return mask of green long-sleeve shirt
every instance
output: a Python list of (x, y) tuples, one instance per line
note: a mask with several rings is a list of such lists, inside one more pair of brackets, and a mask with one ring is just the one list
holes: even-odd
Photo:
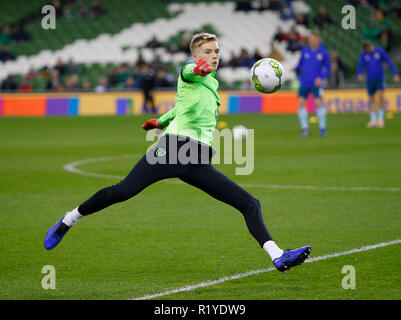
[(192, 72), (192, 68), (196, 65), (193, 63), (189, 63), (184, 66), (181, 71), (178, 79), (177, 92), (175, 99), (176, 103), (174, 108), (160, 117), (159, 122), (162, 126), (166, 127), (163, 134), (173, 134), (186, 136), (206, 144), (211, 147), (213, 143), (213, 134), (218, 118), (218, 109), (220, 105), (220, 99), (217, 92), (218, 86), (218, 82), (214, 77), (217, 72), (213, 71), (205, 76), (200, 76)]

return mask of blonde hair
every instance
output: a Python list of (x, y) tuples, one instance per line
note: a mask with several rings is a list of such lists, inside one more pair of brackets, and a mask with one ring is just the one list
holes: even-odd
[(198, 34), (194, 34), (192, 37), (190, 44), (190, 50), (192, 54), (197, 49), (203, 44), (206, 42), (213, 41), (217, 41), (217, 36), (213, 34), (207, 33), (202, 33)]

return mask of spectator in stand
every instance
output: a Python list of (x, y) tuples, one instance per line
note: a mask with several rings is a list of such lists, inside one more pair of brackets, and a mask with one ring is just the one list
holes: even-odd
[(284, 61), (284, 57), (281, 53), (281, 52), (277, 50), (275, 46), (274, 42), (273, 40), (270, 44), (270, 51), (268, 55), (266, 55), (270, 58), (272, 58), (278, 61)]
[(344, 65), (342, 61), (337, 52), (332, 52), (330, 61), (331, 61), (331, 72), (328, 79), (328, 83), (329, 87), (334, 88), (340, 88), (344, 87), (345, 81), (345, 70)]
[(132, 73), (127, 63), (124, 63), (120, 65), (118, 71), (117, 80), (118, 86), (123, 88), (125, 86), (127, 78), (132, 77)]
[(71, 57), (66, 66), (65, 64), (65, 70), (64, 70), (66, 75), (71, 75), (75, 74), (77, 75), (81, 75), (82, 71), (82, 69), (80, 65), (76, 64), (72, 58)]
[(69, 22), (73, 20), (74, 18), (74, 14), (71, 9), (71, 5), (66, 5), (63, 11), (63, 15), (65, 19)]
[(291, 20), (291, 19), (295, 19), (295, 14), (291, 5), (285, 4), (284, 3), (282, 7), (280, 10), (280, 19), (284, 21)]
[(88, 91), (86, 92), (92, 91), (92, 86), (89, 80), (84, 80), (82, 86), (81, 90)]
[(110, 87), (114, 87), (117, 86), (118, 82), (118, 71), (116, 67), (117, 66), (112, 65), (109, 70), (108, 72), (107, 81)]
[(230, 60), (229, 60), (227, 65), (230, 67), (234, 68), (239, 66), (239, 59), (232, 50), (231, 55)]
[(386, 31), (382, 31), (381, 36), (380, 34), (379, 45), (382, 47), (387, 51), (390, 51), (392, 46), (392, 42), (390, 34), (390, 31), (389, 33), (387, 29)]
[(29, 81), (35, 78), (37, 75), (36, 71), (34, 69), (30, 69), (27, 75), (26, 74), (26, 79)]
[(68, 77), (66, 80), (66, 84), (65, 89), (71, 91), (82, 89), (81, 88), (79, 83), (79, 79), (78, 75), (74, 74), (69, 76)]
[(155, 85), (156, 88), (161, 88), (172, 87), (173, 84), (172, 83), (169, 79), (167, 70), (165, 68), (161, 68), (160, 70), (159, 68), (156, 74)]
[(55, 9), (56, 15), (56, 17), (61, 17), (63, 13), (64, 9), (63, 11), (63, 4), (58, 0), (54, 0), (52, 4)]
[(142, 77), (142, 66), (140, 65), (135, 65), (133, 69), (133, 72), (132, 77), (133, 77), (137, 88), (139, 88), (141, 87)]
[(321, 28), (322, 28), (333, 23), (333, 19), (332, 18), (327, 11), (326, 7), (325, 6), (321, 6), (319, 9), (317, 14), (314, 19), (314, 23), (320, 27)]
[(10, 47), (7, 45), (3, 45), (3, 46), (0, 52), (0, 61), (5, 62), (10, 60), (14, 60), (16, 59), (15, 55), (11, 52), (10, 51)]
[(85, 3), (82, 3), (79, 9), (79, 14), (80, 18), (84, 19), (89, 17), (91, 16), (91, 12)]
[(237, 0), (237, 2), (236, 6), (235, 11), (243, 11), (247, 12), (251, 10), (252, 10), (252, 8), (251, 1), (245, 0)]
[(53, 69), (50, 74), (50, 78), (47, 83), (46, 88), (47, 90), (56, 91), (62, 91), (64, 88), (60, 78), (59, 72), (57, 69)]
[(15, 81), (14, 80), (10, 74), (3, 82), (1, 88), (4, 91), (13, 91), (17, 90), (17, 85)]
[(253, 56), (253, 58), (255, 62), (263, 58), (262, 55), (258, 49), (255, 49)]
[(267, 10), (267, 8), (266, 4), (264, 0), (259, 0), (257, 5), (256, 10), (260, 12), (266, 10)]
[(142, 54), (140, 53), (139, 52), (138, 57), (136, 62), (136, 66), (139, 66), (141, 68), (146, 65), (146, 61), (144, 59)]
[(149, 105), (150, 105), (152, 113), (156, 113), (156, 110), (153, 97), (153, 91), (155, 87), (155, 79), (156, 77), (154, 69), (152, 69), (149, 65), (145, 64), (143, 67), (142, 72), (142, 76), (141, 87), (144, 97), (144, 105), (143, 107), (145, 112), (148, 113), (149, 111)]
[(21, 25), (18, 25), (14, 27), (13, 32), (11, 36), (12, 40), (19, 43), (20, 42), (24, 42), (30, 40), (30, 38), (29, 34), (25, 31)]
[(386, 28), (390, 29), (392, 28), (391, 24), (389, 20), (385, 18), (385, 15), (383, 11), (381, 10), (376, 10), (374, 13), (374, 17), (377, 25), (381, 28), (384, 27), (388, 27)]
[(270, 10), (277, 11), (281, 9), (282, 5), (282, 1), (280, 0), (269, 0), (267, 9)]
[(11, 42), (11, 30), (9, 25), (4, 25), (2, 29), (2, 33), (0, 35), (0, 45), (9, 45)]
[(20, 83), (18, 87), (18, 91), (21, 92), (32, 92), (32, 86), (27, 78), (22, 78)]
[(44, 80), (46, 80), (50, 78), (51, 73), (48, 67), (46, 66), (44, 66), (41, 70), (40, 68), (39, 74), (40, 72), (40, 77)]
[(295, 26), (294, 26), (290, 29), (290, 33), (291, 32), (295, 34), (297, 39), (300, 41), (304, 40), (303, 39), (303, 38), (300, 33), (296, 30)]
[(132, 90), (135, 89), (135, 82), (133, 77), (131, 76), (129, 77), (127, 77), (125, 81), (124, 88), (124, 89), (128, 90)]
[(296, 19), (296, 24), (298, 25), (302, 25), (306, 27), (307, 28), (309, 28), (310, 27), (308, 18), (305, 14), (301, 13), (298, 13), (296, 16), (295, 21)]
[(156, 36), (154, 35), (150, 41), (146, 44), (147, 47), (153, 49), (160, 47), (161, 47), (161, 43), (158, 41)]
[(23, 78), (20, 83), (18, 87), (18, 91), (21, 92), (32, 92), (32, 87), (28, 80)]
[(189, 47), (190, 42), (190, 38), (189, 38), (185, 36), (181, 38), (181, 42), (178, 48), (178, 51), (186, 53), (188, 55), (192, 54), (191, 53)]
[(367, 40), (373, 43), (373, 44), (377, 44), (379, 42), (380, 36), (382, 31), (381, 30), (377, 25), (375, 20), (370, 18), (368, 26), (365, 27), (362, 32), (362, 36), (364, 40)]
[(291, 52), (293, 53), (301, 50), (302, 48), (302, 43), (298, 38), (297, 34), (295, 31), (291, 31), (288, 35), (287, 45), (286, 49)]
[(108, 89), (108, 81), (107, 77), (103, 76), (100, 80), (98, 85), (95, 87), (95, 91), (98, 93), (102, 93), (107, 91)]
[(103, 7), (101, 5), (99, 0), (94, 0), (91, 8), (93, 17), (98, 18), (103, 15), (105, 11)]
[(250, 56), (248, 51), (244, 48), (242, 48), (241, 51), (239, 59), (239, 67), (248, 67), (251, 68), (255, 61), (253, 57)]
[(152, 67), (157, 70), (162, 68), (164, 65), (159, 54), (155, 54), (153, 61), (151, 63)]
[(66, 74), (66, 67), (61, 59), (58, 59), (56, 64), (55, 69), (58, 70), (59, 76), (62, 77)]
[(274, 41), (278, 41), (279, 42), (288, 40), (288, 35), (284, 32), (280, 26), (278, 26), (275, 34), (273, 38)]

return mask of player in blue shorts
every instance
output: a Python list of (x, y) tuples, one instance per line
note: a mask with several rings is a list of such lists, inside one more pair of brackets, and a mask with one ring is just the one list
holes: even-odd
[(370, 108), (370, 120), (367, 125), (368, 128), (378, 127), (380, 128), (384, 127), (384, 115), (385, 111), (384, 106), (384, 92), (385, 88), (383, 63), (386, 62), (393, 75), (395, 82), (399, 82), (400, 78), (386, 51), (379, 47), (375, 46), (369, 41), (364, 41), (362, 45), (363, 51), (361, 52), (357, 69), (358, 78), (360, 81), (364, 81), (365, 77), (363, 72), (366, 70), (366, 85), (369, 98)]
[(308, 113), (305, 107), (306, 100), (309, 94), (312, 93), (317, 107), (317, 115), (319, 123), (320, 132), (320, 136), (324, 137), (327, 133), (326, 128), (326, 114), (323, 103), (323, 86), (325, 79), (329, 76), (331, 68), (330, 56), (328, 51), (322, 43), (320, 35), (318, 31), (312, 31), (308, 38), (308, 45), (302, 49), (300, 59), (295, 69), (298, 75), (300, 83), (300, 86), (298, 94), (298, 103), (299, 101), (298, 116), (302, 130), (301, 133), (301, 137), (305, 137), (309, 135)]

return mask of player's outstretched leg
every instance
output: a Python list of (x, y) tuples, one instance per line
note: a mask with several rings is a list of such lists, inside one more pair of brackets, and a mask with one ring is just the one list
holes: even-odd
[(71, 211), (66, 213), (57, 223), (48, 230), (44, 242), (45, 248), (49, 250), (57, 246), (69, 229), (79, 221), (82, 217), (99, 211), (113, 204), (127, 200), (131, 198), (153, 183), (163, 179), (176, 176), (180, 174), (181, 166), (165, 164), (157, 164), (153, 165), (149, 164), (145, 155), (134, 167), (128, 175), (120, 183), (101, 189), (78, 207)]
[(309, 255), (311, 248), (308, 246), (295, 250), (289, 251), (284, 251), (277, 246), (266, 227), (263, 217), (260, 202), (241, 187), (217, 170), (211, 165), (193, 165), (186, 176), (181, 176), (180, 179), (204, 191), (216, 199), (228, 204), (240, 211), (243, 215), (249, 231), (259, 244), (269, 255), (273, 262), (275, 261), (274, 266), (280, 271), (284, 271), (288, 270), (292, 267), (301, 264)]

